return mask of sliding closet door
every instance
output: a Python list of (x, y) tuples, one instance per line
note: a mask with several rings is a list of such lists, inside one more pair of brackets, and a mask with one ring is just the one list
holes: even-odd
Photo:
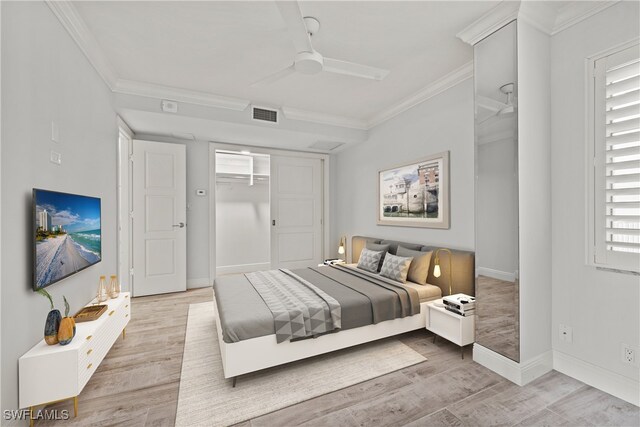
[(322, 163), (321, 159), (278, 156), (271, 156), (271, 256), (272, 268), (300, 268), (317, 265), (322, 262), (322, 248), (323, 184)]

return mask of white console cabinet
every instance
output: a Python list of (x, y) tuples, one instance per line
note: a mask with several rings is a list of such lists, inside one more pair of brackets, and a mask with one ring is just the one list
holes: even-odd
[(130, 319), (130, 294), (124, 291), (115, 299), (110, 299), (102, 304), (108, 305), (108, 309), (96, 320), (77, 324), (75, 338), (67, 345), (48, 345), (42, 340), (19, 359), (19, 403), (21, 408), (30, 408), (32, 411), (34, 406), (46, 404), (73, 398), (75, 411), (77, 416), (77, 398), (101, 362), (121, 333), (124, 337), (126, 327)]
[(427, 303), (426, 329), (441, 337), (442, 337), (460, 346), (462, 356), (464, 355), (463, 350), (465, 346), (473, 343), (475, 338), (475, 315), (464, 317), (447, 310), (439, 305), (443, 303), (441, 299)]

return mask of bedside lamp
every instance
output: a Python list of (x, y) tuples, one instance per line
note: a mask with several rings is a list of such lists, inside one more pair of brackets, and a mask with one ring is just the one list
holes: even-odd
[[(341, 255), (345, 255), (346, 253), (346, 237), (344, 236), (340, 238), (340, 242), (338, 250), (338, 254)], [(345, 260), (346, 262), (346, 259)]]
[(439, 278), (441, 275), (440, 260), (439, 255), (440, 251), (446, 251), (449, 255), (448, 281), (449, 283), (449, 295), (452, 295), (452, 261), (451, 263), (452, 254), (450, 250), (445, 248), (438, 248), (435, 253), (435, 264), (433, 273), (436, 278)]

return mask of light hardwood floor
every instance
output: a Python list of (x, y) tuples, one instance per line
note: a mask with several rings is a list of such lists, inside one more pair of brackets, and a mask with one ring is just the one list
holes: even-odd
[[(432, 342), (432, 335), (426, 331), (415, 331), (399, 337), (402, 341), (428, 358), (426, 362), (283, 409), (243, 423), (239, 427), (306, 425), (331, 426), (490, 426), (606, 426), (640, 426), (640, 413), (637, 407), (554, 371), (523, 387), (519, 387), (472, 361), (469, 347), (462, 361), (458, 347), (442, 339)], [(65, 426), (170, 426), (174, 425), (188, 308), (188, 304), (207, 301), (212, 298), (211, 288), (182, 293), (132, 299), (132, 317), (125, 340), (119, 339), (80, 395), (79, 417), (56, 423)], [(50, 408), (72, 410), (71, 402), (63, 402)], [(36, 425), (56, 425), (51, 422), (41, 422)], [(237, 386), (243, 386), (241, 377)]]

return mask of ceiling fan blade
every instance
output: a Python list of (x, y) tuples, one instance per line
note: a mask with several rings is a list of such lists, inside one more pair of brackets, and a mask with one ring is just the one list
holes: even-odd
[(262, 79), (255, 82), (250, 85), (252, 87), (262, 87), (273, 83), (287, 76), (295, 71), (294, 65), (292, 64), (285, 68)]
[(323, 71), (336, 73), (375, 80), (383, 80), (388, 75), (389, 71), (382, 69), (345, 61), (324, 57)]
[(313, 49), (309, 35), (303, 19), (303, 16), (297, 1), (277, 1), (276, 4), (292, 38), (293, 43), (297, 53), (302, 52), (312, 52)]

